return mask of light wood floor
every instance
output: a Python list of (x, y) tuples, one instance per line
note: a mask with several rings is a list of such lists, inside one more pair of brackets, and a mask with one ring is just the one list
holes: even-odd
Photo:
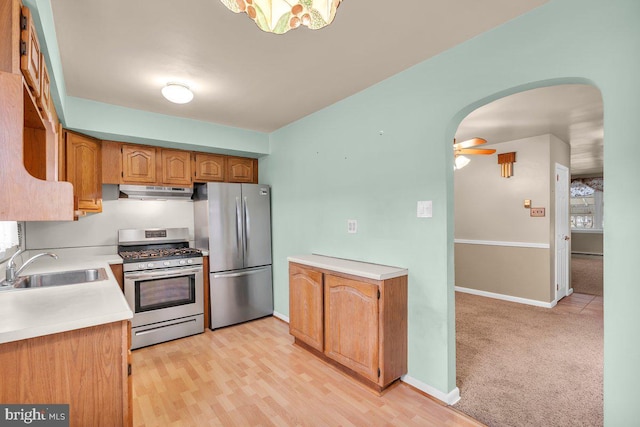
[(293, 344), (293, 339), (288, 333), (288, 325), (273, 317), (255, 321), (137, 350), (133, 351), (133, 426), (400, 426), (478, 426), (482, 425), (451, 408), (441, 404), (403, 383), (394, 384), (381, 397)]
[(603, 297), (585, 294), (573, 293), (572, 294), (560, 300), (557, 305), (552, 309), (557, 311), (603, 318)]

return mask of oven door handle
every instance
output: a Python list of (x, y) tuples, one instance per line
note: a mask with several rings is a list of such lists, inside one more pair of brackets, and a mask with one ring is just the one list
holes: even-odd
[(155, 272), (133, 273), (134, 274), (127, 273), (124, 275), (125, 279), (145, 279), (149, 278), (156, 279), (178, 277), (193, 273), (202, 273), (202, 267), (193, 267), (195, 268), (190, 268), (172, 269), (172, 273), (164, 274), (160, 275)]

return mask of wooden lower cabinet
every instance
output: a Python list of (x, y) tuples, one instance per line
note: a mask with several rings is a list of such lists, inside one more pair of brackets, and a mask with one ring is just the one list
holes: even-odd
[(378, 391), (382, 390), (407, 372), (407, 275), (384, 280), (376, 280), (290, 263), (289, 267), (290, 299), (290, 332), (300, 344), (339, 367)]
[(131, 380), (129, 374), (129, 339), (130, 329), (128, 321), (119, 321), (91, 327), (1, 344), (0, 351), (0, 402), (22, 404), (46, 404), (50, 403), (69, 404), (69, 426), (132, 426), (132, 405)]
[(289, 309), (290, 317), (290, 334), (319, 351), (324, 351), (324, 345), (323, 300), (324, 302), (323, 287), (323, 273), (295, 264), (290, 264), (289, 268), (290, 286), (290, 305)]
[(324, 309), (325, 331), (325, 355), (372, 381), (377, 382), (378, 378), (379, 358), (379, 342), (378, 327), (379, 323), (378, 302), (378, 285), (326, 274), (325, 279), (325, 304)]
[(124, 279), (123, 264), (110, 264), (110, 267), (117, 281), (119, 286), (124, 293)]

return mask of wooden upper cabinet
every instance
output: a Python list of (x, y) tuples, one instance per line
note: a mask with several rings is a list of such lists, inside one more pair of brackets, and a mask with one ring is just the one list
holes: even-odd
[(192, 184), (191, 175), (191, 153), (187, 151), (162, 149), (161, 151), (162, 165), (162, 183), (164, 184), (188, 186)]
[(248, 158), (230, 157), (223, 155), (185, 151), (177, 149), (169, 149), (111, 141), (102, 141), (102, 184), (111, 184), (166, 185), (173, 186), (190, 186), (195, 182), (238, 182), (257, 183), (257, 160)]
[(65, 136), (66, 140), (65, 155), (66, 161), (66, 181), (72, 183), (74, 188), (74, 197), (77, 201), (77, 209), (84, 212), (102, 212), (102, 198), (101, 145), (100, 141), (89, 137), (71, 132), (66, 132)]
[(154, 184), (157, 182), (156, 169), (156, 148), (152, 147), (133, 145), (122, 145), (122, 183), (141, 184)]
[(51, 119), (50, 106), (51, 106), (50, 87), (50, 79), (49, 75), (44, 59), (43, 55), (41, 55), (41, 67), (40, 90), (40, 95), (37, 99), (37, 104), (45, 119)]
[(20, 27), (21, 31), (20, 53), (21, 55), (20, 66), (26, 81), (36, 99), (40, 96), (41, 84), (41, 62), (42, 58), (40, 46), (30, 10), (26, 7), (22, 7)]
[(324, 350), (323, 299), (323, 273), (303, 266), (291, 263), (289, 267), (290, 317), (290, 321), (289, 326), (291, 335), (321, 352)]
[(194, 182), (207, 182), (216, 181), (223, 182), (225, 179), (225, 156), (200, 153), (194, 153)]
[(325, 355), (377, 384), (379, 376), (379, 344), (378, 285), (326, 274), (325, 283)]
[(109, 141), (102, 141), (102, 184), (120, 184), (122, 179), (122, 154), (121, 150), (123, 144), (119, 142)]
[(248, 158), (228, 157), (227, 160), (227, 182), (246, 183), (257, 183), (257, 160)]

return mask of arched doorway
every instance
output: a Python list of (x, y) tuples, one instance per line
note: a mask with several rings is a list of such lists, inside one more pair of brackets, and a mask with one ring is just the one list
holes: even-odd
[[(514, 177), (502, 177), (495, 155), (472, 157), (469, 165), (454, 174), (455, 226), (455, 253), (457, 340), (457, 383), (461, 393), (459, 408), (485, 423), (517, 425), (519, 416), (548, 425), (545, 412), (560, 424), (563, 416), (582, 410), (583, 419), (602, 424), (602, 308), (599, 320), (579, 318), (577, 311), (555, 306), (558, 300), (572, 291), (559, 292), (557, 224), (556, 218), (558, 165), (572, 166), (571, 174), (602, 173), (602, 100), (598, 88), (583, 84), (562, 84), (518, 92), (479, 107), (461, 121), (455, 138), (460, 141), (473, 137), (488, 139), (487, 148), (498, 149), (497, 153), (515, 152)], [(598, 373), (590, 377), (587, 363), (569, 352), (588, 340), (580, 338), (580, 333), (595, 334), (594, 348), (586, 348)], [(580, 402), (580, 396), (569, 396), (567, 384), (584, 384), (583, 389), (591, 387), (597, 402)], [(528, 409), (527, 402), (544, 402), (545, 411)], [(570, 370), (580, 371), (576, 378), (566, 377)], [(572, 339), (563, 339), (563, 332)]]

